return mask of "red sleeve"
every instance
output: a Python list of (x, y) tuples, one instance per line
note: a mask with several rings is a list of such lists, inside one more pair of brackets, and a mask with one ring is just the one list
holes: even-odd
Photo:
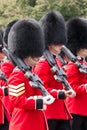
[(81, 94), (86, 93), (85, 85), (84, 78), (85, 74), (82, 74), (79, 70), (77, 66), (73, 63), (68, 63), (70, 64), (66, 65), (65, 70), (67, 77), (68, 80), (71, 86), (76, 92), (77, 94)]
[(14, 107), (20, 108), (28, 110), (33, 109), (35, 109), (36, 105), (36, 101), (33, 99), (27, 98), (26, 95), (27, 91), (26, 90), (26, 81), (24, 80), (26, 80), (24, 76), (23, 72), (20, 71), (19, 73), (18, 71), (13, 73), (12, 73), (8, 80), (9, 94), (10, 99), (13, 106)]
[(0, 86), (0, 97), (2, 97), (4, 95), (3, 90)]
[(39, 63), (35, 66), (34, 71), (41, 79), (43, 81), (44, 85), (44, 86), (50, 94), (56, 98), (58, 98), (58, 92), (51, 87), (50, 86), (49, 84), (50, 80), (50, 75), (52, 75), (52, 73), (50, 69), (51, 69), (51, 68), (47, 61), (45, 60), (39, 62), (37, 62)]
[(35, 66), (34, 71), (37, 75), (38, 74), (41, 79), (44, 83), (45, 84), (45, 88), (48, 88), (50, 76), (50, 68), (49, 64), (45, 61), (42, 61), (40, 62)]
[(2, 63), (1, 68), (2, 72), (4, 72), (7, 78), (9, 77), (12, 72), (14, 68), (14, 65), (9, 61)]
[[(5, 94), (5, 87), (7, 89), (7, 83), (2, 79), (0, 79), (0, 96), (4, 96)], [(7, 91), (8, 90), (6, 90), (6, 91)]]

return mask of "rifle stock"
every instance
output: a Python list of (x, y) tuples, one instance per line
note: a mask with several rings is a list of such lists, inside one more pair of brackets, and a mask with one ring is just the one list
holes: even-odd
[(76, 65), (79, 69), (80, 72), (85, 73), (87, 74), (87, 66), (83, 63), (80, 62), (78, 58), (79, 57), (76, 57), (64, 44), (61, 49), (62, 52), (65, 53), (65, 54), (72, 62), (76, 64)]
[(76, 62), (77, 59), (71, 51), (64, 45), (63, 45), (61, 49), (61, 50), (72, 62)]
[(56, 65), (56, 62), (52, 54), (47, 50), (45, 50), (44, 55), (48, 62), (52, 68), (51, 67), (51, 71), (55, 73), (54, 77), (55, 79), (56, 80), (62, 82), (66, 89), (69, 90), (71, 89), (71, 87), (67, 80), (66, 79), (67, 77), (64, 71), (63, 70), (63, 69)]

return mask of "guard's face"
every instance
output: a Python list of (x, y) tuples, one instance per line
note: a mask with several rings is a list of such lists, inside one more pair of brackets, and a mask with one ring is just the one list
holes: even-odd
[(80, 49), (77, 53), (77, 55), (83, 57), (85, 59), (87, 56), (87, 48), (83, 48), (85, 49)]
[(61, 50), (62, 44), (58, 44), (58, 45), (53, 44), (48, 47), (51, 52), (55, 55), (58, 55), (59, 54)]
[(26, 64), (32, 67), (36, 65), (40, 59), (40, 57), (32, 57), (30, 56), (26, 58), (25, 57), (24, 61)]

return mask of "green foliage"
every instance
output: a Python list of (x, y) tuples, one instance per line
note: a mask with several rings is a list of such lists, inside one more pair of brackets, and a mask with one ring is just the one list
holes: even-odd
[[(10, 17), (12, 17), (12, 13), (11, 10), (12, 12), (11, 8), (13, 8), (13, 4), (12, 6), (8, 6), (8, 5), (4, 3), (3, 5), (1, 2), (0, 7), (0, 27), (4, 26), (6, 23), (7, 22), (8, 22)], [(8, 7), (8, 11), (7, 9)], [(9, 17), (8, 18), (8, 16), (9, 16)]]
[(29, 1), (29, 5), (33, 7), (36, 5), (36, 0), (27, 0)]
[(15, 19), (29, 18), (31, 17), (36, 19), (39, 20), (48, 10), (53, 9), (61, 12), (63, 15), (66, 21), (71, 18), (76, 16), (87, 17), (87, 0), (8, 0), (8, 2), (0, 2), (0, 28), (2, 27), (3, 29), (6, 25), (6, 24)]
[(36, 4), (36, 0), (16, 0), (16, 4), (17, 2), (21, 8), (26, 6), (30, 6), (34, 7)]
[(48, 8), (47, 4), (42, 5), (44, 4), (40, 5), (38, 5), (33, 8), (31, 15), (31, 17), (36, 19), (37, 20), (38, 20), (45, 14), (48, 9)]
[(57, 2), (58, 4), (58, 0), (43, 0), (48, 4), (49, 8), (50, 9), (54, 9), (54, 3)]
[(72, 17), (79, 16), (81, 16), (86, 17), (87, 15), (87, 1), (85, 0), (81, 1), (83, 0), (65, 0), (67, 1), (62, 0), (59, 5), (56, 5), (56, 7), (63, 15), (65, 19), (66, 20), (67, 20)]

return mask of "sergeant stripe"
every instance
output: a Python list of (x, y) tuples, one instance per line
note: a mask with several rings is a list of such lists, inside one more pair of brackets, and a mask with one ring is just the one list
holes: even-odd
[(25, 90), (24, 83), (18, 85), (17, 86), (13, 85), (8, 85), (9, 87), (9, 95), (15, 96), (19, 96), (25, 93)]
[(19, 96), (25, 93), (25, 89), (24, 91), (17, 93), (11, 92), (10, 90), (9, 95), (10, 95), (18, 97)]
[(17, 93), (25, 89), (26, 88), (22, 87), (17, 89), (11, 88), (9, 88), (9, 91), (13, 91), (11, 92)]
[(8, 86), (14, 89), (17, 89), (21, 87), (24, 87), (24, 83), (22, 83), (16, 86), (14, 85), (10, 85)]

